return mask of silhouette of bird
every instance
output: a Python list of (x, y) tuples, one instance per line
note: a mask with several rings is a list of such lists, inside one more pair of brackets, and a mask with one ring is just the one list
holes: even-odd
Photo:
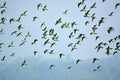
[(96, 40), (101, 37), (97, 36), (96, 36), (95, 40)]
[(62, 27), (60, 28), (69, 28), (70, 27), (69, 24), (71, 24), (66, 22), (60, 26)]
[(43, 11), (47, 11), (48, 9), (47, 10), (47, 5), (45, 5), (42, 9)]
[(72, 28), (76, 25), (78, 24), (76, 22), (72, 22), (71, 25)]
[(44, 54), (45, 54), (49, 51), (48, 50), (49, 49), (44, 50)]
[(48, 53), (50, 54), (54, 54), (54, 50), (52, 50)]
[(68, 68), (67, 66), (67, 69), (71, 69), (72, 67), (73, 66), (69, 66)]
[(107, 15), (109, 16), (113, 16), (114, 12), (112, 12)]
[(36, 55), (38, 52), (39, 51), (34, 51), (34, 55)]
[(76, 44), (72, 47), (71, 51), (75, 50), (76, 48), (77, 50)]
[(22, 62), (21, 67), (22, 67), (28, 64), (26, 64), (26, 59)]
[(79, 29), (74, 29), (74, 33), (75, 35), (78, 30), (79, 32)]
[(22, 30), (23, 28), (22, 24), (21, 24), (17, 26), (17, 27), (20, 32), (21, 28)]
[(41, 27), (45, 26), (45, 22), (41, 23), (40, 27)]
[(110, 51), (111, 50), (113, 49), (109, 46), (106, 48), (106, 54), (109, 55), (111, 54)]
[(81, 6), (79, 5), (83, 5), (83, 2), (79, 2), (78, 4), (78, 8)]
[(112, 26), (108, 28), (107, 32), (110, 34), (111, 32), (115, 30)]
[(2, 45), (5, 43), (1, 42), (0, 42), (0, 48), (2, 48)]
[(90, 9), (95, 8), (96, 8), (96, 1), (90, 8)]
[(67, 45), (69, 46), (67, 47), (72, 47), (73, 45), (73, 43), (71, 43)]
[(51, 44), (50, 48), (54, 46), (55, 45), (57, 44), (54, 42), (52, 43)]
[(26, 10), (19, 16), (21, 17), (22, 16), (26, 16), (27, 10)]
[(80, 40), (78, 40), (75, 44), (79, 45), (80, 44)]
[(60, 24), (58, 23), (62, 23), (62, 18), (58, 18), (60, 19), (56, 20), (55, 25)]
[(26, 40), (26, 36), (21, 42), (19, 45), (20, 46), (24, 45), (27, 41)]
[(59, 57), (62, 58), (62, 56), (66, 56), (65, 55), (61, 53), (60, 52)]
[(99, 26), (102, 24), (100, 23), (104, 23), (104, 19), (106, 18), (102, 17), (101, 18), (99, 21), (98, 26)]
[(102, 0), (102, 2), (105, 2), (107, 0)]
[(63, 14), (67, 14), (68, 10), (65, 10), (63, 13)]
[(15, 53), (11, 53), (13, 54), (9, 55), (14, 57), (15, 55)]
[(6, 6), (6, 2), (4, 2), (4, 3), (0, 8), (8, 8)]
[(74, 37), (73, 33), (72, 31), (69, 35), (69, 38)]
[(93, 63), (96, 63), (94, 62), (99, 61), (99, 59), (97, 58), (93, 58)]
[(50, 43), (48, 38), (44, 43), (45, 46), (47, 43)]
[(4, 8), (1, 12), (1, 14), (7, 13), (6, 12), (6, 10)]
[(0, 24), (5, 24), (6, 19), (3, 17), (2, 16)]
[(114, 55), (120, 53), (118, 51), (114, 51), (113, 54)]
[(36, 43), (38, 40), (39, 39), (34, 39), (34, 40), (31, 44), (31, 45), (36, 44)]
[(87, 10), (84, 15), (84, 17), (88, 17), (89, 18), (88, 14), (89, 16), (90, 14), (89, 15), (90, 10)]
[(120, 3), (116, 3), (115, 6), (115, 8), (116, 10), (119, 5), (120, 7)]
[(50, 29), (49, 31), (49, 35), (53, 35), (54, 33), (54, 29)]
[(4, 34), (3, 31), (3, 29), (1, 29), (0, 32), (0, 34)]
[(76, 60), (76, 64), (77, 64), (82, 60), (78, 59)]
[(108, 41), (109, 43), (114, 42), (113, 39), (111, 39)]
[(56, 66), (53, 64), (51, 64), (49, 68), (50, 69), (51, 69)]
[(5, 61), (6, 56), (3, 56), (1, 60), (1, 61)]
[(86, 11), (86, 4), (80, 11), (80, 12), (85, 11)]
[(8, 46), (8, 48), (11, 47), (13, 47), (13, 42), (14, 44), (13, 40)]
[(38, 11), (41, 6), (42, 8), (42, 3), (39, 3), (37, 6)]
[(13, 22), (15, 22), (15, 19), (13, 18), (11, 18), (9, 22), (10, 22), (10, 24)]
[(100, 71), (101, 66), (98, 66), (92, 71), (97, 72), (95, 71)]
[(26, 37), (31, 37), (30, 32), (29, 30), (26, 35)]
[(23, 32), (20, 32), (15, 36), (17, 37), (23, 34), (21, 33)]
[(15, 21), (20, 22), (21, 22), (20, 19), (21, 21), (21, 16)]
[(34, 21), (39, 18), (36, 16), (34, 16), (33, 18), (33, 22)]
[(86, 21), (85, 24), (86, 26), (91, 23), (88, 21)]

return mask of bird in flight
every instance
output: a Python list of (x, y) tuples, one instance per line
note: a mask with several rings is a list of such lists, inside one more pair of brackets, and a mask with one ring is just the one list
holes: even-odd
[(34, 16), (33, 18), (33, 22), (34, 21), (39, 18), (36, 16)]
[(60, 52), (59, 57), (62, 58), (62, 56), (66, 56), (65, 55), (61, 53)]
[(23, 12), (20, 16), (21, 17), (22, 16), (26, 16), (27, 10)]
[(5, 57), (6, 58), (4, 55), (1, 60), (1, 61), (5, 61)]
[(47, 11), (48, 9), (47, 10), (47, 5), (45, 5), (42, 9), (43, 11)]
[(13, 54), (9, 55), (14, 57), (15, 55), (15, 53), (11, 53)]
[(11, 47), (13, 47), (13, 40), (8, 46), (8, 48)]
[(3, 29), (1, 29), (0, 32), (0, 34), (3, 34)]
[(31, 45), (36, 44), (36, 43), (38, 40), (39, 39), (34, 39), (34, 40), (31, 44)]
[(15, 19), (13, 18), (11, 18), (9, 22), (10, 22), (10, 24), (13, 22), (15, 22)]
[(22, 67), (28, 64), (26, 64), (26, 59), (22, 62), (21, 67)]
[(65, 10), (63, 13), (63, 14), (67, 14), (68, 10)]
[(41, 6), (42, 8), (42, 3), (39, 3), (37, 6), (38, 11)]
[(93, 58), (93, 63), (96, 63), (94, 62), (99, 61), (99, 59), (97, 58)]
[(115, 8), (116, 10), (119, 5), (120, 7), (120, 3), (116, 3), (115, 6)]
[(49, 68), (50, 69), (51, 69), (56, 66), (53, 64), (51, 64)]
[(60, 24), (58, 23), (62, 23), (62, 18), (58, 18), (60, 19), (56, 20), (55, 25)]
[(76, 60), (76, 64), (77, 64), (82, 60), (78, 59)]
[(6, 6), (6, 2), (4, 2), (4, 3), (0, 8), (8, 8)]
[(92, 71), (97, 72), (95, 71), (100, 71), (101, 66), (98, 66)]

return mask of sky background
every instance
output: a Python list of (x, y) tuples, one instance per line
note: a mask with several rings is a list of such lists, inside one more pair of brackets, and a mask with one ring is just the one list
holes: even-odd
[[(109, 0), (111, 1), (106, 0), (103, 4), (102, 0), (89, 0), (85, 1), (86, 6), (87, 5), (86, 9), (88, 10), (93, 3), (96, 2), (96, 7), (98, 7), (93, 9), (89, 12), (92, 14), (92, 13), (96, 13), (96, 17), (95, 21), (91, 22), (91, 20), (83, 17), (84, 13), (79, 10), (84, 7), (84, 5), (79, 7), (78, 9), (77, 4), (81, 1), (79, 0), (72, 1), (64, 0), (48, 0), (24, 0), (26, 1), (20, 0), (19, 1), (13, 0), (6, 0), (7, 4), (6, 3), (7, 8), (6, 11), (7, 12), (2, 15), (0, 15), (0, 17), (5, 17), (7, 21), (5, 25), (0, 24), (0, 29), (4, 28), (3, 29), (4, 35), (0, 35), (0, 38), (1, 42), (5, 42), (2, 48), (2, 52), (0, 52), (1, 58), (5, 55), (6, 57), (6, 61), (11, 61), (15, 60), (19, 58), (24, 58), (33, 57), (42, 59), (46, 60), (50, 59), (59, 58), (59, 53), (63, 53), (66, 55), (62, 58), (65, 59), (82, 59), (80, 60), (92, 59), (93, 57), (102, 58), (106, 58), (108, 57), (105, 53), (104, 49), (97, 53), (98, 52), (94, 49), (99, 42), (108, 42), (109, 39), (113, 38), (119, 34), (120, 34), (119, 24), (120, 14), (119, 16), (120, 11), (120, 7), (118, 7), (115, 11), (115, 4), (120, 1), (119, 0), (113, 1), (115, 0)], [(48, 30), (52, 28), (54, 28), (56, 34), (57, 33), (59, 37), (59, 40), (54, 47), (50, 48), (48, 44), (48, 46), (43, 46), (45, 40), (41, 39), (42, 33), (42, 28), (40, 28), (41, 23), (42, 23), (45, 22), (45, 26), (46, 25)], [(71, 49), (66, 46), (71, 42), (75, 43), (76, 41), (75, 37), (81, 33), (85, 34), (87, 38), (79, 45), (78, 44), (77, 49), (72, 52), (69, 50)], [(78, 31), (74, 38), (69, 39), (68, 36), (73, 30), (71, 29), (73, 28), (63, 29), (60, 28), (61, 26), (64, 22), (75, 22), (78, 24), (74, 27), (80, 30)], [(97, 31), (96, 31), (98, 36), (99, 34), (100, 38), (96, 41), (95, 42), (95, 37), (96, 35), (90, 35), (91, 29), (93, 25), (97, 24), (101, 17), (105, 17), (105, 23), (101, 25)], [(27, 16), (22, 17), (20, 23), (15, 22), (11, 24), (10, 25), (9, 20), (12, 18), (17, 19), (26, 9), (27, 11)], [(21, 24), (25, 28), (21, 30), (22, 34), (21, 36), (17, 37), (14, 35), (11, 36), (11, 33), (16, 30), (17, 30), (17, 26)], [(24, 38), (28, 31), (30, 31), (31, 37), (27, 38), (27, 41), (24, 46), (19, 46), (19, 45)], [(37, 5), (42, 2), (42, 5), (47, 5), (48, 11), (43, 12), (41, 7), (38, 11), (37, 9)], [(54, 50), (55, 55), (54, 53), (53, 55), (45, 54), (43, 52), (45, 49)], [(107, 32), (108, 27), (109, 27), (112, 26), (116, 29), (109, 35)], [(62, 24), (55, 25), (56, 20), (60, 18), (62, 18)], [(14, 47), (10, 48), (7, 48), (7, 47), (11, 41), (14, 41)], [(37, 44), (33, 45), (31, 45), (34, 39), (38, 39), (38, 40)], [(109, 17), (108, 14), (113, 11), (114, 11), (113, 17)], [(33, 22), (32, 20), (34, 16), (40, 17), (35, 21)], [(35, 56), (34, 57), (33, 51), (35, 51), (36, 50), (40, 52)], [(9, 55), (14, 52), (15, 53), (15, 57), (11, 58)], [(86, 21), (89, 20), (90, 24), (86, 26), (85, 25), (85, 21)], [(61, 14), (66, 10), (68, 10), (67, 14)], [(6, 1), (0, 0), (0, 4), (2, 4)], [(115, 43), (111, 44), (109, 45), (113, 47), (114, 47)]]
[[(0, 59), (2, 59), (4, 55), (5, 57), (5, 61), (0, 61), (0, 80), (55, 80), (97, 80), (95, 79), (102, 80), (119, 80), (120, 78), (120, 68), (117, 66), (120, 66), (120, 55), (118, 54), (108, 56), (105, 54), (106, 50), (106, 47), (110, 46), (110, 47), (114, 49), (110, 52), (113, 52), (116, 45), (116, 42), (119, 42), (119, 40), (109, 43), (107, 42), (120, 34), (120, 7), (119, 5), (117, 9), (115, 9), (115, 4), (119, 2), (120, 2), (119, 0), (106, 0), (103, 4), (102, 0), (85, 0), (85, 3), (78, 8), (78, 3), (83, 0), (1, 0), (0, 1), (0, 6), (6, 1), (6, 13), (2, 14), (0, 14), (0, 18), (5, 17), (6, 19), (6, 24), (0, 24), (0, 31), (2, 28), (4, 34), (0, 34), (0, 43), (3, 42), (2, 48), (0, 48), (1, 52), (0, 53)], [(47, 27), (48, 32), (52, 27), (59, 37), (59, 41), (56, 42), (56, 45), (51, 48), (50, 49), (50, 44), (43, 46), (45, 40), (41, 38), (43, 33), (42, 29), (44, 29), (39, 26), (44, 22), (45, 22), (45, 26), (42, 27)], [(95, 14), (96, 18), (92, 23), (90, 18), (83, 18), (84, 12), (80, 12), (80, 11), (86, 4), (86, 10), (89, 10), (90, 8), (96, 1), (96, 8), (91, 9), (90, 14), (96, 13)], [(77, 45), (77, 49), (71, 52), (71, 48), (67, 47), (69, 43), (76, 43), (77, 39), (75, 39), (80, 33), (85, 34), (86, 38), (82, 41), (80, 41), (80, 45)], [(101, 17), (105, 17), (105, 23), (101, 24), (101, 26), (96, 30), (97, 34), (97, 35), (90, 35), (93, 25), (97, 24), (98, 26), (98, 23), (101, 18)], [(61, 25), (66, 22), (70, 22), (71, 23), (76, 21), (77, 25), (75, 25), (73, 29), (71, 28), (61, 29)], [(27, 16), (23, 16), (21, 19), (21, 22), (12, 22), (10, 25), (9, 21), (11, 18), (18, 19), (21, 14), (27, 10)], [(98, 52), (95, 48), (99, 42), (104, 42), (108, 43), (108, 45)], [(42, 2), (42, 6), (47, 5), (48, 10), (44, 12), (43, 13), (42, 8), (41, 6), (39, 10), (37, 10), (37, 5)], [(23, 45), (19, 46), (21, 42), (25, 37), (28, 31), (29, 31), (31, 36), (26, 39), (27, 42)], [(79, 29), (79, 31), (70, 39), (69, 40), (69, 35), (73, 30), (74, 29)], [(16, 38), (16, 34), (12, 35), (10, 34), (15, 31), (21, 32), (23, 34), (17, 37)], [(112, 27), (110, 26), (114, 27), (115, 30), (109, 34), (107, 33), (108, 27)], [(50, 52), (50, 50), (54, 50), (54, 54), (49, 55), (51, 54), (48, 53), (44, 54), (44, 50), (46, 50), (47, 48)], [(62, 18), (62, 23), (60, 24), (55, 25), (56, 20), (60, 19), (58, 18)], [(95, 72), (93, 71), (97, 66), (101, 66), (100, 71)], [(19, 31), (18, 31), (17, 26), (21, 24), (24, 28)], [(14, 47), (12, 47), (8, 48), (8, 45), (12, 42), (10, 41), (14, 41)], [(93, 58), (95, 57), (101, 59), (93, 64)], [(21, 65), (24, 60), (26, 60), (27, 66), (25, 66), (21, 67)], [(30, 44), (35, 40), (33, 39), (38, 39), (37, 43), (33, 45)], [(56, 66), (54, 68), (50, 70), (50, 65), (53, 64)], [(39, 17), (33, 23), (33, 17), (35, 16)], [(59, 54), (62, 53), (66, 56), (63, 56), (60, 60)], [(78, 64), (76, 64), (76, 60), (79, 60), (77, 59), (83, 60)], [(114, 12), (113, 16), (108, 16), (110, 12)], [(47, 38), (50, 39), (50, 42), (54, 42), (51, 40), (51, 36), (48, 35)], [(91, 23), (86, 26), (85, 24), (86, 20), (87, 21)], [(64, 10), (68, 10), (67, 14), (63, 14)], [(96, 36), (100, 36), (99, 40), (95, 40)], [(34, 56), (34, 51), (38, 51), (39, 52), (35, 55)], [(13, 53), (15, 53), (15, 56), (9, 56)], [(71, 69), (66, 69), (71, 66)], [(2, 11), (1, 7), (0, 11)]]

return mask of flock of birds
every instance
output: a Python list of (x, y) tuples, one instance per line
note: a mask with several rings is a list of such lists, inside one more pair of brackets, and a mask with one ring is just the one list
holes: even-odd
[[(74, 43), (70, 43), (68, 44), (68, 48), (70, 48), (71, 52), (77, 49), (77, 46), (79, 46), (85, 38), (86, 40), (86, 35), (82, 33), (81, 33), (78, 35), (75, 33), (79, 32), (79, 29), (74, 27), (78, 24), (75, 22), (64, 22), (63, 23), (62, 18), (58, 18), (55, 22), (55, 25), (61, 25), (61, 29), (72, 28), (73, 30), (68, 36), (69, 40), (70, 39), (74, 37), (77, 41)], [(120, 35), (118, 35), (113, 38), (109, 39), (108, 42), (101, 42), (97, 44), (95, 48), (97, 51), (98, 52), (103, 49), (105, 49), (105, 54), (109, 56), (109, 55), (113, 54), (114, 55), (119, 53), (120, 51)], [(46, 26), (45, 22), (43, 22), (42, 24), (41, 22), (40, 28), (41, 28), (43, 33), (41, 37), (44, 41), (43, 47), (44, 46), (50, 46), (50, 48), (51, 48), (57, 44), (58, 41), (59, 43), (59, 37), (57, 33), (56, 34), (53, 28), (49, 29)], [(80, 13), (82, 13), (84, 18), (89, 19), (91, 19), (86, 21), (85, 22), (85, 26), (86, 26), (93, 22), (96, 18), (97, 17), (96, 14), (91, 12), (92, 9), (97, 8), (96, 5), (98, 3), (94, 2), (89, 9), (85, 8), (88, 6), (84, 2), (88, 0), (81, 0), (77, 5), (77, 6), (80, 10)], [(97, 40), (101, 37), (97, 34), (96, 30), (100, 28), (100, 26), (104, 24), (106, 19), (105, 17), (101, 17), (97, 23), (93, 25), (92, 30), (90, 33), (90, 35), (95, 35), (95, 40)], [(27, 10), (26, 10), (17, 18), (19, 19), (11, 18), (9, 21), (10, 25), (11, 24), (15, 22), (16, 22), (20, 23), (23, 16), (27, 16)], [(14, 35), (16, 35), (16, 37), (21, 36), (22, 32), (21, 30), (24, 28), (22, 24), (21, 24), (17, 26), (17, 28), (18, 30), (11, 32), (11, 36)], [(28, 38), (31, 37), (30, 31), (28, 31), (24, 38), (19, 45), (20, 46), (22, 46), (26, 44)], [(4, 15), (6, 13), (7, 5), (5, 1), (3, 4), (0, 4), (1, 15)], [(42, 5), (44, 4), (40, 3), (36, 6), (37, 10), (42, 9), (43, 12), (48, 11), (48, 9), (47, 5)], [(49, 53), (50, 54), (54, 54), (54, 50), (45, 49), (43, 52), (45, 54)], [(6, 23), (6, 19), (5, 17), (1, 17), (0, 25), (5, 25)], [(111, 26), (112, 27), (108, 27), (107, 33), (110, 34), (113, 32), (111, 31), (115, 31), (115, 28)], [(31, 43), (31, 45), (35, 45), (37, 43), (38, 39), (36, 37)], [(11, 41), (8, 46), (8, 48), (13, 47), (14, 47), (14, 41)], [(21, 63), (21, 67), (27, 65), (27, 61), (26, 59)], [(99, 64), (93, 71), (99, 71), (101, 67)], [(107, 16), (111, 17), (113, 16), (115, 12), (113, 11), (107, 14), (109, 15)], [(2, 52), (2, 47), (4, 44), (4, 42), (0, 42), (0, 52)], [(115, 6), (115, 11), (119, 6), (120, 8), (120, 3), (116, 3)], [(97, 58), (93, 58), (93, 62), (91, 63), (96, 63), (94, 62), (101, 60)], [(49, 69), (51, 69), (55, 67), (55, 64), (51, 64), (49, 67)], [(37, 20), (39, 18), (36, 16), (33, 17), (33, 22)], [(64, 56), (66, 55), (62, 53), (59, 54), (60, 59)], [(81, 62), (81, 59), (77, 59), (75, 63), (75, 64), (79, 64), (77, 63)], [(6, 57), (7, 56), (3, 56), (1, 59), (1, 61), (5, 61)], [(68, 14), (68, 10), (67, 9), (61, 14)], [(2, 35), (4, 34), (3, 29), (0, 30), (0, 35)], [(109, 45), (109, 44), (114, 43), (115, 45), (115, 47), (114, 48)], [(34, 55), (37, 55), (38, 51), (33, 51)], [(9, 56), (14, 57), (15, 55), (15, 53), (13, 53)], [(72, 67), (73, 66), (68, 66), (67, 69), (71, 69)], [(106, 0), (102, 0), (103, 4)], [(75, 36), (76, 34), (77, 36), (76, 38)]]

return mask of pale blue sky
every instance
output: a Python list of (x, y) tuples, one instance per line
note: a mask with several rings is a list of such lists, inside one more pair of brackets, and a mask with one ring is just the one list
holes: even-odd
[[(77, 6), (78, 2), (80, 2), (80, 0), (54, 0), (6, 0), (7, 4), (6, 14), (0, 15), (0, 17), (4, 17), (3, 16), (7, 19), (7, 21), (5, 25), (0, 25), (0, 29), (3, 28), (4, 34), (5, 35), (0, 35), (0, 40), (5, 43), (2, 49), (1, 56), (7, 55), (6, 56), (8, 61), (12, 59), (13, 60), (19, 58), (35, 57), (33, 54), (34, 49), (35, 50), (39, 51), (36, 58), (44, 59), (48, 60), (47, 59), (59, 58), (59, 53), (64, 53), (65, 55), (64, 59), (69, 59), (67, 58), (76, 59), (90, 59), (94, 57), (102, 58), (107, 57), (105, 53), (104, 55), (104, 50), (97, 53), (95, 49), (94, 49), (97, 44), (102, 41), (105, 42), (112, 38), (113, 38), (119, 34), (120, 34), (120, 25), (119, 21), (120, 17), (119, 12), (120, 14), (120, 7), (117, 7), (119, 8), (115, 10), (114, 5), (115, 7), (115, 3), (119, 2), (119, 0), (113, 1), (115, 0), (108, 0), (105, 2), (103, 4), (101, 0), (88, 0), (84, 3), (87, 5), (87, 11), (91, 5), (95, 2), (97, 2), (96, 7), (98, 8), (91, 10), (90, 14), (91, 13), (94, 13), (95, 11), (97, 19), (94, 22), (87, 26), (84, 25), (85, 21), (90, 19), (87, 19), (83, 18), (83, 13), (80, 12), (81, 7), (84, 7), (82, 6), (81, 5), (79, 9)], [(72, 52), (70, 50), (67, 46), (69, 43), (77, 41), (74, 38), (70, 39), (69, 40), (68, 36), (72, 30), (73, 29), (61, 29), (61, 24), (55, 26), (55, 21), (61, 17), (63, 22), (71, 22), (75, 21), (77, 24), (78, 25), (74, 26), (80, 30), (76, 35), (78, 35), (81, 33), (87, 34), (86, 35), (87, 39), (86, 39), (76, 48), (78, 49)], [(50, 50), (54, 49), (55, 54), (54, 55), (50, 55), (48, 54), (44, 55), (43, 52), (44, 50), (49, 48), (49, 46), (43, 46), (44, 39), (41, 39), (42, 31), (40, 27), (40, 26), (42, 22), (46, 22), (46, 27), (47, 25), (48, 29), (53, 28), (55, 29), (55, 33), (58, 33), (59, 38), (59, 42), (57, 42), (55, 47), (51, 48)], [(101, 38), (96, 41), (95, 42), (95, 37), (94, 35), (90, 36), (91, 29), (94, 24), (97, 24), (101, 17), (106, 17), (105, 22), (105, 24), (101, 25), (97, 32), (100, 37)], [(21, 23), (16, 23), (9, 24), (9, 19), (13, 18), (17, 19), (20, 15), (20, 14), (24, 12), (26, 9), (27, 11), (27, 16), (23, 17), (22, 16)], [(16, 37), (14, 36), (16, 35), (11, 36), (10, 34), (15, 30), (17, 30), (17, 26), (20, 24), (22, 24), (24, 28), (22, 31), (22, 36)], [(29, 30), (32, 37), (31, 37), (27, 39), (27, 43), (23, 46), (19, 47), (19, 45), (22, 39), (23, 39)], [(37, 10), (37, 7), (38, 3), (42, 3), (42, 5), (47, 5), (48, 11), (45, 12), (44, 13), (40, 7), (40, 10)], [(115, 31), (113, 32), (109, 35), (107, 32), (108, 27), (109, 27), (112, 26), (115, 28)], [(14, 47), (10, 48), (7, 48), (8, 44), (12, 41), (14, 41)], [(35, 39), (38, 39), (38, 43), (32, 46), (31, 47), (31, 42)], [(32, 20), (33, 16), (37, 16), (40, 18), (33, 22)], [(115, 12), (113, 16), (111, 17), (110, 17), (107, 15), (111, 12), (113, 11)], [(14, 58), (11, 58), (9, 55), (14, 52), (16, 53)], [(66, 9), (68, 10), (68, 14), (62, 14)], [(4, 3), (4, 0), (0, 0), (0, 4)], [(111, 46), (113, 46), (112, 43)]]

